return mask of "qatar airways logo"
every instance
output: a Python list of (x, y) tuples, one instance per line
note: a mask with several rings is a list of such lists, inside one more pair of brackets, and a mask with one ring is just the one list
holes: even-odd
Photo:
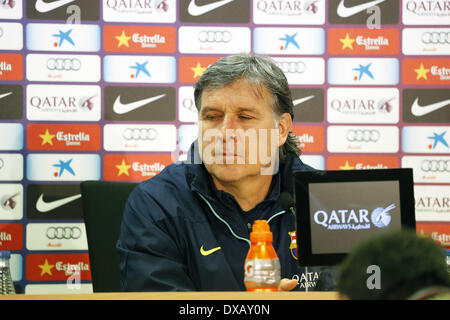
[(321, 25), (325, 23), (325, 7), (326, 1), (322, 0), (279, 0), (275, 1), (271, 0), (253, 0), (253, 19), (255, 24), (267, 24), (272, 25), (276, 24), (291, 25)]
[(256, 2), (256, 8), (261, 11), (267, 14), (276, 15), (292, 15), (299, 16), (304, 13), (309, 14), (315, 14), (319, 11), (318, 4), (319, 0), (296, 1), (288, 0), (269, 1), (265, 0), (260, 0)]
[(153, 23), (173, 23), (176, 19), (176, 7), (178, 1), (172, 0), (103, 0), (103, 17), (104, 21), (113, 22), (130, 22), (134, 23), (138, 22), (147, 23), (150, 21)]
[(450, 210), (450, 198), (447, 196), (436, 197), (428, 196), (424, 196), (416, 199), (415, 198), (416, 209), (437, 210), (435, 211), (449, 212)]
[(392, 218), (390, 211), (396, 207), (394, 203), (386, 207), (377, 207), (369, 214), (369, 209), (361, 209), (357, 210), (351, 209), (343, 209), (333, 210), (329, 213), (323, 210), (319, 210), (314, 213), (313, 218), (315, 223), (322, 226), (328, 230), (365, 230), (371, 229), (373, 225), (377, 228), (385, 228), (389, 226)]
[(92, 100), (97, 95), (93, 94), (95, 95), (80, 97), (80, 98), (72, 96), (32, 96), (29, 101), (30, 105), (45, 112), (47, 111), (54, 112), (56, 111), (65, 113), (68, 112), (77, 112), (78, 110), (87, 111), (91, 111), (95, 106)]
[(152, 7), (152, 1), (150, 0), (130, 0), (126, 1), (120, 0), (107, 0), (106, 3), (107, 7), (116, 10), (150, 10)]
[(373, 115), (377, 113), (390, 113), (393, 108), (391, 101), (395, 99), (395, 97), (390, 97), (388, 98), (382, 98), (377, 101), (373, 99), (345, 99), (343, 100), (339, 99), (335, 99), (331, 100), (330, 107), (334, 110), (343, 114)]
[(152, 12), (153, 8), (155, 11), (168, 12), (169, 8), (168, 0), (110, 0), (106, 0), (106, 6), (114, 10), (121, 11), (133, 11), (138, 12), (147, 11)]
[(40, 121), (44, 120), (59, 121), (96, 121), (100, 120), (101, 90), (99, 86), (81, 85), (27, 85), (27, 118), (30, 120), (36, 120)]
[(450, 16), (450, 1), (446, 0), (434, 0), (420, 1), (415, 0), (411, 1), (406, 1), (406, 9), (410, 12), (420, 16), (435, 16), (439, 17), (444, 16)]

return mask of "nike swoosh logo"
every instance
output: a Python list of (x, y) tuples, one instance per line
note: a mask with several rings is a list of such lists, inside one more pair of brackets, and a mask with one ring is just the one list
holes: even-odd
[(207, 256), (221, 249), (221, 247), (220, 246), (209, 250), (204, 250), (203, 246), (201, 246), (200, 251), (200, 252), (203, 256)]
[(48, 3), (43, 1), (44, 0), (37, 0), (35, 6), (35, 8), (38, 12), (45, 13), (52, 11), (60, 7), (75, 1), (76, 0), (61, 0), (53, 1)]
[(296, 106), (300, 105), (301, 104), (314, 98), (315, 96), (313, 95), (311, 96), (309, 96), (304, 98), (298, 99), (293, 101), (293, 105)]
[(420, 106), (419, 103), (419, 97), (418, 99), (417, 97), (412, 106), (411, 111), (413, 115), (418, 117), (423, 116), (437, 110), (449, 105), (450, 105), (450, 99), (432, 104), (425, 106)]
[(120, 101), (120, 95), (117, 97), (114, 103), (113, 108), (114, 112), (118, 114), (124, 114), (139, 108), (145, 105), (160, 99), (166, 96), (166, 94), (161, 94), (163, 95), (156, 96), (141, 100), (126, 104), (122, 104)]
[(196, 5), (195, 0), (191, 0), (191, 1), (188, 7), (188, 13), (193, 16), (199, 16), (209, 12), (225, 5), (233, 1), (235, 0), (225, 0), (217, 1), (213, 3), (207, 4), (200, 6)]
[(362, 4), (351, 7), (345, 7), (344, 0), (341, 0), (337, 9), (337, 13), (340, 17), (345, 18), (352, 16), (367, 9), (377, 5), (383, 2), (387, 0), (377, 0)]
[(44, 213), (51, 211), (55, 209), (71, 202), (79, 198), (81, 198), (81, 194), (79, 194), (50, 202), (45, 202), (43, 199), (43, 195), (42, 193), (36, 203), (36, 208), (39, 212)]
[(12, 94), (12, 92), (7, 92), (9, 93), (2, 94), (0, 95), (0, 99), (1, 99)]

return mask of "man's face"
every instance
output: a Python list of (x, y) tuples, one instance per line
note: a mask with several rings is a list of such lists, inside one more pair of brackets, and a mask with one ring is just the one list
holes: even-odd
[[(285, 139), (278, 134), (279, 125), (271, 106), (272, 96), (268, 89), (264, 87), (261, 91), (261, 95), (256, 95), (250, 84), (245, 80), (238, 80), (225, 87), (208, 89), (203, 91), (199, 116), (199, 131), (200, 153), (207, 170), (216, 179), (225, 182), (233, 182), (241, 180), (250, 176), (259, 175), (267, 168), (273, 166), (274, 158), (278, 156), (278, 147), (284, 143)], [(285, 113), (280, 121), (284, 124)]]

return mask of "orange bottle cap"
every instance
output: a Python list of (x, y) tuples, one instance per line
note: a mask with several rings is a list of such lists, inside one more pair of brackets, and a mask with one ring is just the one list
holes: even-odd
[(251, 242), (265, 241), (272, 242), (273, 238), (272, 232), (270, 231), (270, 227), (267, 222), (266, 220), (255, 220), (252, 228), (252, 232), (250, 234), (250, 238)]

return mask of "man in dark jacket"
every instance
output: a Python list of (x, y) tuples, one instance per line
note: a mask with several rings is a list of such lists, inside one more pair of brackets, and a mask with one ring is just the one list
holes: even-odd
[(315, 290), (321, 276), (322, 268), (298, 268), (296, 250), (295, 218), (291, 213), (282, 210), (277, 201), (281, 192), (288, 192), (293, 196), (293, 170), (314, 170), (299, 159), (298, 139), (292, 133), (293, 105), (291, 95), (285, 75), (270, 58), (240, 54), (224, 58), (211, 65), (197, 82), (194, 93), (196, 106), (199, 111), (199, 138), (192, 144), (187, 161), (170, 165), (158, 175), (136, 187), (128, 199), (124, 214), (120, 237), (117, 246), (120, 255), (121, 287), (127, 291), (161, 291), (184, 290), (225, 291), (244, 290), (244, 262), (250, 246), (249, 234), (255, 220), (267, 220), (273, 234), (273, 245), (281, 263), (281, 275), (280, 290)]

